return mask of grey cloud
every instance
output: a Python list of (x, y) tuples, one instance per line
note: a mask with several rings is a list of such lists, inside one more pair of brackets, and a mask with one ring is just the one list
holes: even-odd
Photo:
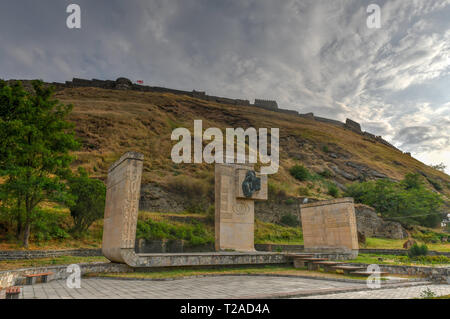
[[(250, 99), (257, 97), (278, 100), (281, 107), (343, 120), (348, 117), (361, 122), (364, 129), (382, 135), (406, 151), (431, 149), (449, 151), (449, 126), (436, 127), (436, 122), (450, 113), (450, 79), (450, 0), (377, 0), (382, 9), (382, 29), (371, 30), (366, 27), (366, 9), (372, 0), (287, 0), (283, 1), (263, 0), (194, 1), (172, 0), (95, 0), (62, 1), (58, 0), (3, 0), (0, 4), (0, 78), (42, 78), (48, 81), (64, 81), (73, 77), (112, 79), (123, 76), (155, 85), (184, 89), (200, 89), (216, 95)], [(70, 30), (65, 27), (65, 7), (74, 1), (82, 7), (82, 30)]]

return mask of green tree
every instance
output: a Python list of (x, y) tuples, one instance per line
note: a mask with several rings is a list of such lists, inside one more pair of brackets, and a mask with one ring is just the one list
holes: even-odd
[(33, 93), (26, 92), (20, 82), (10, 85), (0, 80), (0, 176), (5, 180), (0, 186), (0, 199), (9, 198), (7, 202), (11, 209), (16, 210), (17, 231), (22, 239), (24, 247), (28, 247), (32, 223), (37, 219), (37, 206), (44, 201), (55, 201), (62, 202), (67, 201), (67, 187), (63, 180), (69, 173), (69, 166), (73, 159), (69, 151), (78, 149), (79, 143), (75, 140), (72, 124), (65, 120), (72, 108), (70, 105), (64, 105), (52, 98), (53, 90), (43, 86), (42, 81), (32, 81)]
[(389, 218), (407, 224), (417, 224), (429, 227), (434, 227), (438, 225), (442, 219), (442, 214), (441, 209), (443, 201), (442, 196), (426, 188), (422, 176), (415, 174), (407, 174), (402, 182), (397, 182), (385, 179), (360, 183), (355, 183), (347, 187), (346, 196), (353, 197), (356, 202), (365, 204), (373, 207), (384, 217)]
[(106, 192), (106, 188), (103, 182), (99, 180), (89, 178), (87, 172), (82, 168), (78, 168), (78, 176), (75, 176), (69, 179), (69, 186), (70, 192), (76, 200), (69, 204), (71, 215), (74, 221), (73, 234), (77, 237), (81, 236), (95, 221), (102, 218), (104, 213)]
[(402, 184), (406, 190), (413, 189), (420, 189), (424, 184), (422, 177), (418, 174), (414, 174), (410, 173), (408, 174), (407, 174), (402, 182)]

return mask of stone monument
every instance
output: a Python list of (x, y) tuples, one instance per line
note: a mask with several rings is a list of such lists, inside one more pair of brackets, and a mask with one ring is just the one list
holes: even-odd
[(135, 241), (140, 193), (140, 187), (144, 155), (134, 152), (128, 152), (112, 165), (108, 172), (102, 251), (105, 257), (112, 262), (124, 264), (134, 268), (227, 265), (262, 264), (277, 264), (287, 262), (283, 254), (254, 252), (254, 200), (267, 198), (267, 176), (261, 176), (253, 171), (253, 167), (248, 165), (221, 165), (216, 168), (216, 244), (218, 249), (232, 249), (240, 252), (218, 252), (167, 254), (136, 254), (135, 249)]
[(253, 171), (253, 165), (249, 164), (216, 164), (215, 169), (215, 245), (216, 251), (231, 250), (245, 252), (250, 252), (255, 251), (254, 244), (254, 200), (267, 200), (267, 175), (262, 175)]
[(136, 231), (138, 212), (140, 192), (141, 179), (144, 155), (136, 152), (128, 152), (112, 165), (108, 171), (106, 200), (104, 222), (102, 249), (104, 256), (113, 262), (124, 263), (130, 263), (125, 259), (129, 256), (134, 257)]
[(305, 204), (301, 205), (301, 217), (305, 251), (329, 253), (339, 253), (348, 254), (350, 258), (355, 258), (358, 254), (358, 245), (357, 230), (354, 203), (353, 198), (344, 198)]

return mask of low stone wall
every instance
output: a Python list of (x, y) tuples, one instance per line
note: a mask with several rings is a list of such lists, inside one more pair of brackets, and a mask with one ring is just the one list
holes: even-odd
[[(0, 272), (0, 288), (4, 288), (16, 285), (20, 285), (23, 284), (23, 276), (27, 275), (51, 272), (54, 273), (48, 277), (48, 281), (55, 280), (63, 280), (72, 274), (67, 272), (68, 265), (62, 265), (60, 266), (48, 266), (33, 268), (10, 270)], [(89, 273), (108, 273), (133, 272), (132, 268), (124, 264), (110, 263), (85, 263), (81, 264), (77, 264), (80, 266), (82, 275)]]
[[(359, 249), (360, 254), (361, 253), (368, 254), (372, 254), (393, 255), (399, 255), (397, 256), (407, 255), (407, 250), (403, 249)], [(427, 255), (434, 256), (443, 256), (450, 257), (450, 252), (449, 252), (448, 252), (429, 251)]]
[[(289, 245), (267, 244), (255, 244), (255, 248), (257, 251), (274, 252), (288, 252), (292, 253), (299, 252), (304, 252), (304, 245)], [(345, 260), (352, 259), (357, 257), (357, 252), (333, 251), (325, 251), (325, 250), (321, 252), (317, 251), (314, 251), (314, 255), (319, 258), (325, 258), (333, 260)]]
[[(288, 252), (304, 252), (304, 245), (293, 245), (271, 244), (255, 244), (255, 248), (257, 251)], [(360, 248), (359, 251), (360, 254), (370, 254), (391, 255), (407, 255), (407, 250), (403, 249), (368, 249)], [(450, 252), (429, 251), (427, 255), (434, 256), (443, 256), (450, 257)]]
[[(417, 276), (425, 277), (430, 280), (437, 283), (446, 283), (450, 284), (450, 267), (438, 267), (416, 266), (394, 265), (379, 265), (381, 272), (386, 272), (390, 274), (399, 274)], [(349, 265), (369, 267), (369, 264), (353, 263)]]
[(14, 250), (0, 251), (0, 261), (11, 260), (33, 259), (42, 258), (51, 258), (63, 256), (79, 256), (83, 257), (96, 256), (103, 256), (101, 249), (74, 249), (70, 250)]
[(293, 245), (273, 244), (255, 244), (255, 248), (257, 251), (278, 252), (303, 252), (304, 250), (304, 246), (302, 245)]
[(178, 267), (219, 266), (255, 265), (278, 264), (285, 264), (289, 263), (289, 258), (287, 258), (285, 254), (268, 252), (200, 252), (196, 253), (170, 254), (137, 254), (136, 268), (143, 268), (147, 269), (152, 268)]

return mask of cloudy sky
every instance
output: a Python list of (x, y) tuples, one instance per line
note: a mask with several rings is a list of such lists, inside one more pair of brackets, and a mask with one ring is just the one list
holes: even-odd
[[(73, 77), (111, 79), (124, 76), (134, 80), (144, 80), (146, 84), (189, 90), (205, 90), (210, 94), (252, 100), (256, 98), (276, 99), (281, 107), (341, 120), (348, 117), (360, 122), (365, 130), (383, 137), (427, 164), (445, 163), (450, 171), (450, 0), (374, 0), (366, 1), (322, 0), (105, 0), (0, 0), (0, 79), (23, 79), (40, 78), (46, 81), (66, 81)], [(81, 29), (68, 29), (66, 8), (71, 2), (81, 6)], [(367, 7), (373, 3), (381, 6), (381, 29), (367, 28)]]

